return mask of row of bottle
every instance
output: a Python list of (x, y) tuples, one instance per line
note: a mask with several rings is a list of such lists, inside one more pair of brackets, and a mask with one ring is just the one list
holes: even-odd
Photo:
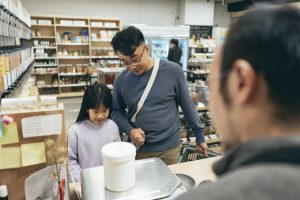
[(84, 77), (61, 77), (60, 80), (60, 85), (76, 84), (80, 84), (84, 85), (88, 82), (86, 82), (86, 78)]
[(58, 56), (61, 57), (76, 56), (76, 57), (79, 56), (88, 56), (88, 52), (84, 50), (77, 50), (63, 49), (59, 49), (58, 52)]
[(35, 64), (33, 65), (56, 65), (56, 63), (55, 59), (46, 59), (48, 60), (43, 60), (35, 61)]
[(0, 91), (2, 91), (7, 88), (25, 71), (29, 65), (33, 60), (33, 57), (32, 52), (30, 48), (26, 48), (28, 49), (24, 49), (16, 51), (10, 51), (0, 54)]
[(55, 47), (55, 43), (53, 42), (41, 40), (34, 40), (33, 43), (34, 47), (42, 48)]
[(62, 73), (83, 73), (87, 72), (89, 65), (90, 64), (73, 64), (75, 65), (71, 64), (60, 64), (59, 67), (59, 71)]

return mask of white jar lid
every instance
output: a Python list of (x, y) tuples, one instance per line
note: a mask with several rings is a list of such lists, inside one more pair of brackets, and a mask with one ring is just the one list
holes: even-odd
[(7, 186), (5, 185), (1, 185), (0, 188), (0, 197), (7, 197), (8, 195)]
[(102, 155), (104, 159), (108, 159), (112, 161), (113, 162), (125, 162), (129, 160), (134, 159), (136, 154), (136, 149), (134, 145), (130, 143), (126, 142), (115, 142), (111, 143), (104, 145), (102, 149), (101, 148)]

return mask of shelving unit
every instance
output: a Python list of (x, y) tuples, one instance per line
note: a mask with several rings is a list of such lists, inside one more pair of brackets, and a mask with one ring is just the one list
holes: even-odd
[[(117, 31), (121, 30), (122, 24), (120, 19), (81, 18), (77, 17), (55, 16), (31, 16), (31, 20), (35, 23), (32, 27), (32, 40), (35, 41), (33, 49), (36, 56), (34, 66), (34, 71), (32, 74), (36, 76), (36, 84), (39, 85), (39, 93), (46, 94), (57, 94), (58, 97), (65, 97), (82, 96), (85, 88), (91, 81), (92, 76), (91, 73), (96, 72), (95, 68), (102, 67), (118, 67), (119, 63), (118, 58), (115, 54), (110, 44), (111, 39)], [(42, 81), (44, 81), (45, 88)]]
[(20, 0), (16, 0), (12, 1), (0, 1), (0, 19), (1, 23), (0, 32), (0, 98), (12, 97), (16, 95), (21, 87), (25, 79), (26, 75), (30, 68), (32, 64), (33, 60), (33, 56), (31, 51), (31, 47), (29, 42), (30, 38), (30, 16), (26, 10), (23, 6)]

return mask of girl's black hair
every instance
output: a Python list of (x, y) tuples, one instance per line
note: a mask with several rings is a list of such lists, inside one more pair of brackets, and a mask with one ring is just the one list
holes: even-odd
[(87, 89), (85, 90), (82, 102), (80, 111), (77, 118), (76, 122), (81, 122), (85, 120), (89, 119), (88, 109), (98, 109), (101, 105), (102, 104), (105, 108), (109, 109), (109, 114), (108, 118), (111, 118), (111, 113), (113, 105), (112, 104), (112, 97), (111, 92), (107, 87), (105, 84), (101, 84), (96, 82), (92, 85), (87, 87)]

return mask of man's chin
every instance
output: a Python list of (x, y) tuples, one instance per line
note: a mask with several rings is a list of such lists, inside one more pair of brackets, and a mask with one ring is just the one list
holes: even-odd
[(134, 73), (136, 75), (140, 75), (144, 72), (140, 70), (136, 71), (133, 71), (132, 69), (132, 73)]

